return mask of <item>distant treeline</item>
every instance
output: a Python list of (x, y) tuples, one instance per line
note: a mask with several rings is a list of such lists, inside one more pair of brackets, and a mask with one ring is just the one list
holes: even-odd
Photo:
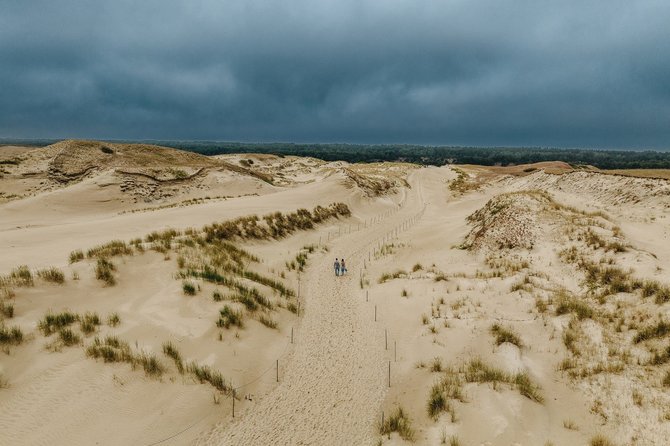
[(240, 143), (155, 141), (156, 144), (188, 150), (208, 155), (239, 153), (267, 153), (281, 155), (309, 156), (329, 161), (341, 160), (351, 162), (402, 161), (427, 165), (462, 164), (495, 165), (513, 165), (549, 161), (563, 161), (575, 166), (584, 165), (592, 165), (602, 169), (663, 168), (670, 168), (670, 152), (539, 148), (499, 148), (427, 146), (409, 145), (374, 145), (328, 144), (258, 143)]
[[(276, 143), (254, 143), (195, 141), (145, 140), (141, 141), (112, 141), (127, 143), (147, 143), (186, 150), (208, 155), (239, 153), (261, 153), (283, 155), (309, 156), (329, 161), (341, 160), (353, 163), (357, 162), (402, 161), (427, 165), (462, 164), (495, 165), (505, 166), (546, 161), (564, 161), (574, 166), (592, 165), (602, 169), (661, 168), (670, 168), (670, 152), (543, 148), (539, 147), (517, 148), (498, 148), (406, 145), (312, 144)], [(3, 144), (44, 145), (56, 142), (56, 140), (0, 140)]]

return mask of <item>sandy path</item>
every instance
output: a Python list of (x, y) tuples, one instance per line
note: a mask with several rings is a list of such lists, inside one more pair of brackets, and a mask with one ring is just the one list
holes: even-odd
[[(387, 363), (382, 322), (373, 323), (373, 305), (366, 303), (359, 285), (359, 274), (368, 251), (388, 233), (419, 213), (424, 206), (420, 181), (410, 191), (403, 207), (378, 223), (333, 241), (329, 255), (319, 258), (309, 270), (306, 278), (305, 313), (296, 341), (296, 347), (277, 388), (257, 405), (250, 407), (242, 417), (232, 425), (226, 422), (216, 429), (200, 444), (253, 445), (372, 444), (377, 437), (375, 425), (387, 387)], [(349, 276), (336, 278), (331, 270), (334, 257), (348, 258)], [(416, 172), (414, 180), (420, 179), (421, 172)]]

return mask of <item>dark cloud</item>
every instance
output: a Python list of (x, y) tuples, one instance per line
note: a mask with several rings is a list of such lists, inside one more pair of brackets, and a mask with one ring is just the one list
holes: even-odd
[(408, 0), (244, 1), (222, 0), (178, 2), (170, 0), (95, 2), (86, 1), (0, 0), (0, 137), (69, 137), (373, 142), (406, 142), (431, 144), (526, 145), (669, 148), (670, 133), (670, 4), (666, 1), (592, 1)]

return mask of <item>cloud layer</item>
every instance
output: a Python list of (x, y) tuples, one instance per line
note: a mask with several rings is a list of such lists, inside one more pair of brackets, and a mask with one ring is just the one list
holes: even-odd
[(313, 141), (333, 141), (374, 143), (397, 142), (432, 144), (507, 145), (670, 148), (670, 1), (611, 1), (389, 0), (288, 0), (96, 1), (0, 0), (0, 137), (56, 137)]

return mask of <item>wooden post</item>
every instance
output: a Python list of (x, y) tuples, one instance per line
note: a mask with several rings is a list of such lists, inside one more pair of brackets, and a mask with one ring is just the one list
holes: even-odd
[(279, 382), (279, 375), (278, 364), (279, 360), (277, 358), (276, 363), (276, 382)]
[(295, 343), (294, 342), (294, 329), (292, 326), (291, 331), (291, 344)]
[(391, 361), (388, 361), (388, 386), (390, 389), (391, 385)]
[(236, 392), (234, 388), (233, 390), (232, 399), (232, 418), (235, 418), (235, 396)]
[(366, 302), (370, 301), (369, 300), (369, 290), (366, 290)]
[(385, 350), (388, 350), (388, 336), (387, 329), (385, 329)]
[(394, 340), (394, 362), (397, 362), (397, 341)]
[(374, 320), (376, 323), (377, 319), (377, 305), (375, 305), (374, 308)]

